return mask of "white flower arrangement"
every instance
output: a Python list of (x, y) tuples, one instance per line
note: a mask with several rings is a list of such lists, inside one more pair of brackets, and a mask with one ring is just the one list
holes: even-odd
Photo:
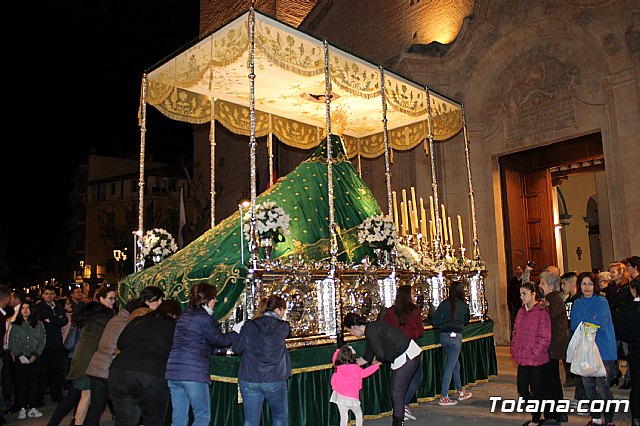
[[(277, 241), (284, 241), (284, 235), (289, 235), (290, 217), (282, 208), (278, 206), (276, 202), (270, 201), (266, 201), (256, 206), (255, 214), (256, 218), (256, 229), (259, 239), (269, 238), (273, 238)], [(243, 216), (244, 230), (244, 235), (249, 242), (251, 229), (250, 223), (251, 219), (251, 212), (249, 211)]]
[(419, 269), (424, 269), (421, 263), (421, 256), (413, 249), (405, 245), (401, 244), (396, 244), (397, 256), (397, 263), (400, 268), (414, 272)]
[(358, 227), (358, 240), (360, 244), (365, 244), (374, 248), (380, 248), (388, 250), (397, 244), (398, 240), (396, 227), (392, 220), (389, 216), (379, 215), (366, 218)]
[(157, 264), (177, 251), (178, 247), (172, 235), (167, 231), (161, 228), (155, 228), (146, 232), (141, 241), (141, 254), (145, 261), (145, 263), (152, 263)]

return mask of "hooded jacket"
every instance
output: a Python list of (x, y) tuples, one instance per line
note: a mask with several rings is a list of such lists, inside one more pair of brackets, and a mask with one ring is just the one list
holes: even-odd
[(374, 357), (383, 362), (392, 362), (406, 351), (410, 345), (411, 339), (404, 334), (404, 333), (385, 321), (380, 320), (368, 323), (365, 328), (366, 342), (366, 350), (362, 358), (371, 363)]
[(571, 315), (571, 328), (574, 332), (581, 321), (588, 322), (600, 326), (596, 334), (595, 341), (603, 361), (616, 360), (617, 356), (614, 327), (611, 314), (607, 300), (603, 297), (599, 296), (593, 296), (589, 297), (581, 296), (573, 304)]
[(176, 323), (171, 350), (167, 361), (165, 378), (169, 380), (201, 382), (210, 383), (210, 361), (215, 349), (231, 346), (233, 342), (237, 337), (237, 333), (233, 332), (227, 333), (222, 332), (218, 321), (204, 309), (188, 308), (179, 318)]
[(238, 380), (254, 383), (268, 383), (286, 381), (291, 375), (291, 364), (289, 355), (287, 351), (285, 341), (290, 333), (290, 323), (281, 319), (275, 312), (267, 311), (264, 315), (256, 319), (249, 321), (243, 325), (238, 338), (233, 345), (234, 352), (242, 354), (238, 372)]
[(81, 311), (72, 315), (72, 321), (82, 329), (80, 336), (73, 353), (70, 370), (67, 376), (67, 380), (72, 380), (82, 378), (86, 376), (86, 371), (91, 360), (98, 348), (99, 343), (107, 323), (114, 316), (114, 311), (98, 302), (92, 301), (83, 307)]
[(528, 311), (525, 305), (519, 310), (515, 320), (510, 350), (516, 364), (520, 366), (540, 366), (546, 364), (549, 360), (548, 350), (551, 342), (551, 324), (550, 317), (544, 302), (538, 302)]
[[(333, 390), (339, 394), (350, 398), (359, 399), (359, 392), (362, 387), (363, 379), (375, 373), (379, 368), (379, 364), (373, 364), (366, 368), (362, 368), (357, 364), (343, 364), (336, 367), (331, 379), (331, 385)], [(341, 349), (339, 348), (333, 353), (332, 361), (335, 363), (336, 358)]]

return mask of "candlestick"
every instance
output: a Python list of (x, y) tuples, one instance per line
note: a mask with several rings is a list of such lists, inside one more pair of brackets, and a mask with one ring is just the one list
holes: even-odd
[(393, 212), (394, 214), (394, 223), (396, 227), (396, 231), (400, 229), (398, 225), (399, 223), (398, 218), (397, 199), (396, 191), (392, 191)]
[(461, 248), (464, 244), (463, 233), (462, 227), (461, 216), (459, 215), (457, 215), (457, 223), (459, 234), (460, 244)]
[(443, 236), (443, 239), (445, 243), (448, 241), (447, 229), (445, 225), (446, 225), (446, 217), (445, 205), (441, 203), (441, 209), (442, 213), (441, 220), (442, 228), (441, 228)]
[(421, 206), (421, 217), (420, 221), (421, 227), (421, 232), (426, 239), (427, 237), (427, 232), (426, 228), (427, 224), (426, 212), (423, 206)]
[(449, 241), (450, 245), (454, 246), (454, 241), (452, 231), (452, 224), (451, 219), (452, 218), (448, 217), (447, 218), (448, 233)]

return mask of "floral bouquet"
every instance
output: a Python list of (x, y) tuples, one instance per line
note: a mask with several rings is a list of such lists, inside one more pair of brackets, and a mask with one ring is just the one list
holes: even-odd
[(410, 247), (400, 244), (396, 244), (397, 252), (397, 263), (401, 270), (403, 269), (415, 272), (415, 271), (420, 269), (424, 269), (421, 263), (421, 257), (415, 250)]
[[(259, 239), (273, 239), (278, 242), (284, 241), (284, 235), (289, 235), (290, 217), (286, 212), (273, 201), (266, 201), (256, 206), (255, 214), (256, 216), (256, 229)], [(245, 236), (248, 242), (250, 240), (251, 224), (251, 212), (248, 211), (243, 218)]]
[(172, 235), (167, 231), (161, 228), (155, 228), (146, 232), (141, 241), (141, 255), (144, 259), (144, 263), (148, 265), (157, 264), (177, 251), (178, 247)]
[(389, 250), (394, 247), (398, 240), (396, 227), (392, 220), (389, 216), (379, 215), (366, 218), (358, 227), (358, 239), (359, 243), (368, 245), (369, 247)]

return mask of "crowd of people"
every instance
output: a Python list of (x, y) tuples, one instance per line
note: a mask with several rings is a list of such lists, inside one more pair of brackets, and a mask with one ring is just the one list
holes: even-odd
[[(570, 271), (562, 274), (556, 266), (546, 266), (539, 277), (539, 284), (530, 281), (530, 274), (534, 265), (516, 266), (507, 290), (508, 305), (512, 324), (511, 353), (518, 368), (517, 386), (519, 395), (526, 400), (563, 400), (563, 387), (576, 387), (570, 408), (576, 409), (580, 401), (605, 401), (604, 410), (597, 410), (590, 404), (591, 412), (576, 410), (578, 414), (590, 415), (589, 425), (614, 425), (614, 407), (605, 403), (613, 399), (611, 388), (616, 385), (623, 389), (630, 389), (629, 399), (633, 426), (640, 426), (640, 330), (637, 326), (640, 322), (640, 256), (633, 256), (610, 264), (608, 270), (599, 273)], [(585, 326), (595, 328), (595, 346), (604, 367), (602, 374), (590, 375), (573, 372), (567, 357), (570, 342), (577, 330)], [(548, 406), (545, 412), (532, 412), (532, 420), (524, 424), (556, 425), (567, 421), (566, 413), (553, 410)], [(565, 383), (561, 381), (560, 362), (564, 363)], [(621, 367), (623, 363), (627, 366), (623, 375)]]
[[(171, 407), (171, 425), (187, 425), (192, 417), (194, 426), (208, 425), (211, 420), (209, 357), (221, 348), (232, 348), (240, 357), (238, 382), (243, 404), (245, 426), (259, 425), (265, 402), (269, 407), (274, 426), (288, 424), (288, 380), (291, 376), (291, 364), (285, 341), (290, 336), (286, 300), (275, 294), (262, 299), (252, 319), (235, 325), (233, 329), (224, 333), (213, 313), (217, 294), (215, 286), (202, 282), (191, 285), (188, 306), (184, 313), (177, 302), (166, 300), (161, 289), (152, 285), (143, 289), (137, 298), (120, 307), (116, 287), (102, 285), (89, 300), (80, 287), (72, 287), (67, 297), (59, 297), (53, 287), (46, 286), (34, 301), (21, 292), (0, 285), (0, 313), (2, 410), (17, 412), (18, 419), (39, 418), (46, 393), (57, 405), (47, 425), (56, 426), (71, 412), (73, 425), (97, 425), (108, 406), (116, 425), (164, 425)], [(534, 265), (517, 266), (507, 292), (512, 326), (511, 353), (517, 366), (517, 391), (524, 400), (562, 400), (564, 387), (575, 387), (572, 409), (581, 401), (612, 400), (611, 386), (629, 389), (633, 426), (640, 426), (640, 273), (640, 257), (633, 256), (609, 265), (609, 270), (596, 274), (589, 272), (567, 272), (561, 275), (557, 266), (544, 267), (537, 284), (530, 279)], [(393, 306), (383, 310), (377, 320), (371, 322), (356, 313), (348, 313), (342, 320), (344, 332), (365, 340), (365, 351), (359, 356), (341, 335), (332, 358), (331, 399), (339, 413), (341, 425), (347, 425), (352, 415), (359, 426), (363, 423), (360, 395), (363, 379), (376, 373), (384, 362), (390, 364), (390, 396), (393, 426), (417, 419), (410, 407), (422, 382), (421, 348), (416, 342), (424, 333), (423, 319), (410, 285), (399, 286)], [(461, 384), (459, 359), (464, 328), (471, 318), (462, 283), (451, 281), (447, 297), (434, 311), (431, 324), (438, 329), (445, 360), (439, 405), (452, 406), (473, 396)], [(596, 326), (595, 343), (604, 368), (602, 375), (578, 375), (566, 358), (570, 340), (586, 324)], [(557, 425), (567, 421), (567, 414), (550, 406), (534, 413), (528, 424)], [(612, 409), (584, 413), (592, 417), (588, 424), (614, 426)], [(564, 385), (561, 379), (561, 363), (565, 370)]]
[[(2, 341), (2, 412), (17, 412), (18, 419), (41, 418), (46, 393), (56, 405), (47, 426), (57, 426), (71, 413), (73, 425), (98, 425), (107, 406), (116, 425), (165, 425), (170, 408), (171, 425), (208, 425), (211, 419), (209, 358), (221, 348), (232, 348), (240, 357), (238, 381), (243, 404), (245, 426), (260, 425), (264, 402), (269, 406), (273, 424), (279, 426), (288, 424), (288, 380), (291, 376), (291, 363), (285, 343), (291, 332), (287, 317), (287, 302), (277, 294), (262, 298), (252, 319), (236, 324), (231, 331), (223, 332), (213, 313), (217, 294), (215, 286), (202, 282), (191, 285), (188, 306), (184, 313), (177, 302), (165, 300), (163, 291), (154, 285), (144, 288), (136, 299), (120, 306), (116, 287), (106, 285), (97, 289), (90, 300), (80, 286), (72, 287), (65, 297), (60, 297), (52, 286), (46, 286), (34, 300), (20, 292), (0, 285), (0, 337)], [(410, 408), (422, 381), (421, 348), (415, 341), (424, 335), (423, 319), (410, 285), (398, 287), (395, 303), (372, 322), (353, 312), (343, 318), (344, 332), (366, 339), (366, 351), (358, 357), (354, 348), (345, 344), (342, 335), (333, 357), (332, 393), (330, 401), (336, 405), (342, 425), (347, 425), (352, 412), (358, 426), (364, 422), (359, 398), (363, 379), (377, 372), (382, 363), (389, 362), (391, 371), (389, 395), (393, 408), (393, 426), (417, 419)], [(447, 297), (434, 313), (433, 325), (440, 328), (440, 341), (444, 349), (445, 358), (440, 405), (453, 405), (472, 396), (461, 386), (459, 357), (462, 343), (462, 332), (470, 317), (461, 283), (452, 282)], [(451, 380), (458, 399), (449, 397)]]

